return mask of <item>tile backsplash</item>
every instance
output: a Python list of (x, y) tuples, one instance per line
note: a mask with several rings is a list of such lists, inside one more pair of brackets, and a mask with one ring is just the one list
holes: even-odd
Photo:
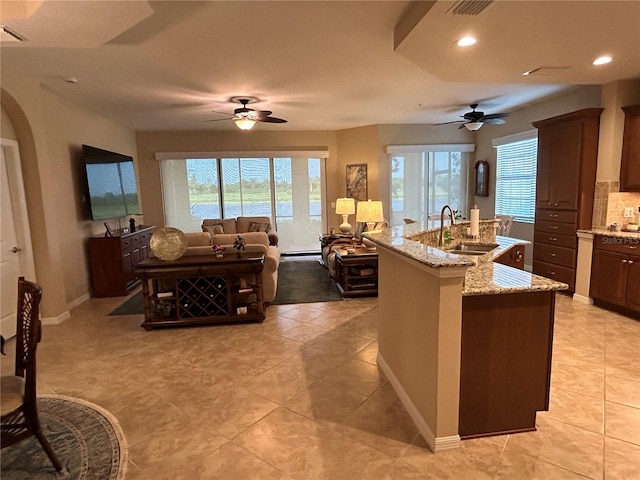
[(617, 223), (622, 226), (632, 221), (637, 221), (637, 216), (630, 218), (624, 218), (624, 207), (633, 207), (635, 215), (637, 214), (640, 203), (640, 192), (619, 192), (619, 182), (614, 182), (597, 182), (596, 185), (594, 199), (593, 224), (593, 228), (597, 228), (604, 229), (613, 223)]

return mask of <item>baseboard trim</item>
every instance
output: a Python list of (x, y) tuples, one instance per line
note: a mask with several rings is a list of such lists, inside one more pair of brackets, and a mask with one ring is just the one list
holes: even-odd
[(56, 317), (43, 317), (42, 316), (41, 321), (43, 325), (58, 325), (62, 323), (66, 320), (70, 318), (70, 312), (67, 310), (61, 314)]
[(87, 293), (67, 304), (67, 308), (69, 311), (76, 307), (85, 302), (91, 298), (91, 294)]
[(377, 358), (377, 363), (394, 389), (404, 407), (407, 411), (430, 450), (435, 453), (442, 451), (460, 448), (460, 437), (459, 435), (436, 438), (425, 420), (413, 403), (395, 375), (380, 353), (378, 351)]
[(574, 293), (572, 299), (576, 301), (584, 304), (593, 305), (593, 300), (591, 297), (587, 297), (576, 293)]

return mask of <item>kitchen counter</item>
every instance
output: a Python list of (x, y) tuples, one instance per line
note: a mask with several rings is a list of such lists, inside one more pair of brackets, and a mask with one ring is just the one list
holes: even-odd
[(577, 230), (578, 234), (589, 234), (610, 237), (625, 239), (631, 239), (640, 241), (640, 232), (616, 231), (611, 231), (604, 229), (593, 229), (589, 230)]
[[(568, 288), (567, 284), (494, 262), (495, 259), (516, 245), (530, 245), (530, 241), (498, 236), (489, 239), (482, 243), (497, 243), (499, 246), (484, 255), (468, 255), (449, 253), (445, 250), (406, 238), (419, 236), (421, 229), (418, 223), (385, 229), (380, 232), (364, 235), (369, 239), (378, 244), (389, 248), (402, 255), (431, 268), (467, 267), (464, 279), (462, 296), (503, 294), (538, 291), (551, 291), (564, 290)], [(463, 239), (464, 242), (471, 242), (471, 239)]]
[(423, 230), (420, 224), (405, 225), (364, 234), (377, 245), (379, 261), (379, 334), (378, 363), (431, 450), (436, 452), (460, 446), (460, 439), (535, 430), (536, 411), (548, 410), (555, 297), (555, 292), (569, 288), (566, 284), (545, 278), (499, 263), (499, 257), (515, 247), (530, 242), (495, 235), (494, 222), (488, 219), (480, 224), (480, 239), (475, 243), (459, 234), (467, 225), (456, 225), (449, 249), (460, 243), (493, 244), (499, 245), (483, 255), (464, 255), (437, 248), (439, 229)]

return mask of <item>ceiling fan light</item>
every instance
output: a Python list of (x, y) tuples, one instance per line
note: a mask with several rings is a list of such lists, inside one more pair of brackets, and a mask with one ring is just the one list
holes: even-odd
[(484, 123), (482, 122), (469, 122), (464, 124), (465, 128), (471, 131), (475, 131), (479, 129), (483, 126)]
[(612, 57), (607, 55), (603, 55), (595, 59), (592, 63), (594, 66), (598, 66), (607, 64), (611, 62), (612, 61)]
[(238, 128), (245, 131), (252, 129), (256, 122), (257, 121), (248, 117), (241, 117), (243, 118), (238, 118), (234, 120), (235, 123)]
[(474, 37), (470, 36), (465, 36), (460, 39), (456, 42), (457, 46), (464, 47), (470, 46), (475, 44), (477, 40)]

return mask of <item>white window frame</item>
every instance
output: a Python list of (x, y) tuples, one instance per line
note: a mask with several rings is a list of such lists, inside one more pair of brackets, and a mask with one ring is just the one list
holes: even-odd
[[(492, 146), (496, 148), (495, 205), (495, 214), (513, 216), (515, 222), (528, 223), (535, 223), (535, 215), (536, 180), (537, 162), (537, 128), (515, 134), (492, 139)], [(507, 188), (508, 182), (516, 182), (518, 195), (514, 199), (512, 192)], [(521, 144), (535, 139), (535, 143), (527, 145)], [(511, 193), (512, 199), (505, 198)]]

